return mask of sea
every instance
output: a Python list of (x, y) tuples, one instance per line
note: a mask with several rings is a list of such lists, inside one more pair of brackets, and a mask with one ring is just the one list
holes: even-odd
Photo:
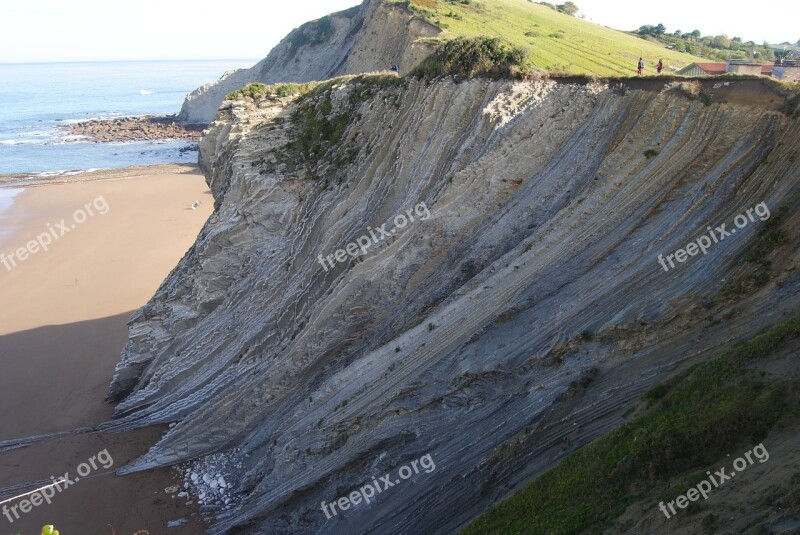
[[(197, 150), (185, 150), (196, 145), (186, 140), (96, 143), (66, 134), (59, 126), (73, 122), (86, 120), (157, 114), (177, 114), (186, 95), (201, 85), (218, 79), (226, 70), (249, 67), (259, 61), (254, 59), (238, 60), (150, 61), (0, 64), (0, 174), (26, 174), (30, 176), (50, 176), (81, 173), (88, 170), (116, 168), (149, 164), (197, 162)], [(0, 205), (8, 201), (0, 198)]]

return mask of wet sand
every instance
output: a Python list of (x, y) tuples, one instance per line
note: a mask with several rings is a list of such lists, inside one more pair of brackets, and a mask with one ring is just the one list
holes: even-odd
[[(114, 408), (103, 401), (115, 366), (127, 337), (126, 323), (132, 312), (145, 303), (191, 245), (212, 210), (213, 202), (203, 178), (194, 166), (155, 166), (78, 175), (56, 183), (27, 187), (15, 197), (13, 206), (0, 214), (0, 255), (0, 293), (4, 298), (0, 313), (0, 443), (33, 436), (91, 428), (109, 419)], [(105, 449), (114, 462), (107, 470), (100, 465), (85, 478), (56, 495), (50, 504), (43, 503), (14, 520), (0, 513), (0, 533), (38, 534), (43, 524), (55, 524), (62, 534), (131, 534), (144, 528), (150, 535), (203, 533), (197, 509), (163, 490), (177, 482), (168, 469), (118, 477), (112, 471), (147, 451), (163, 432), (163, 428), (150, 428), (127, 434), (81, 432), (50, 437), (21, 448), (0, 451), (0, 502), (37, 487), (25, 485), (69, 473), (74, 478), (78, 466)], [(55, 236), (47, 249), (17, 256), (17, 250), (45, 233)], [(183, 518), (191, 521), (179, 528), (167, 529), (167, 522)], [(20, 499), (3, 504), (9, 508), (20, 503)], [(75, 216), (78, 209), (92, 214)]]

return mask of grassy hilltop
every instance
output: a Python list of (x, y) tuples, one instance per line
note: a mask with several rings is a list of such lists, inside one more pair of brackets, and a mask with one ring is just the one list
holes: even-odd
[(655, 65), (660, 57), (664, 60), (666, 74), (672, 72), (670, 66), (679, 68), (701, 59), (690, 55), (669, 50), (658, 44), (559, 12), (547, 6), (524, 0), (384, 0), (388, 3), (404, 4), (423, 18), (444, 30), (444, 39), (460, 36), (472, 37), (481, 36), (498, 37), (513, 45), (525, 48), (528, 52), (527, 62), (530, 67), (551, 72), (605, 76), (635, 75), (636, 63), (641, 55), (647, 63), (645, 74), (655, 74)]

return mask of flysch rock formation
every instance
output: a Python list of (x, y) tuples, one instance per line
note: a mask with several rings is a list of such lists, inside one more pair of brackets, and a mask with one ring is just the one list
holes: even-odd
[(188, 95), (178, 116), (179, 120), (192, 124), (207, 124), (213, 121), (220, 105), (229, 93), (254, 82), (267, 84), (324, 80), (343, 75), (387, 70), (396, 63), (403, 73), (409, 71), (434, 50), (423, 38), (434, 37), (441, 32), (439, 28), (416, 16), (401, 4), (385, 2), (381, 0), (365, 0), (361, 5), (305, 24), (289, 33), (262, 61), (250, 68), (226, 72), (220, 80), (202, 86)]
[[(227, 101), (201, 143), (201, 162), (217, 206), (195, 243), (147, 305), (131, 317), (129, 339), (110, 390), (110, 400), (121, 400), (105, 429), (121, 431), (159, 423), (176, 423), (148, 453), (120, 470), (122, 474), (180, 463), (195, 480), (205, 472), (227, 481), (226, 502), (207, 502), (214, 533), (451, 533), (571, 451), (622, 423), (647, 389), (689, 365), (708, 358), (800, 310), (798, 234), (800, 122), (779, 111), (737, 104), (705, 104), (677, 89), (650, 90), (545, 81), (379, 79), (360, 77), (332, 82), (301, 98)], [(763, 202), (793, 241), (771, 253), (768, 283), (729, 297), (722, 289), (749, 269), (744, 257), (763, 232), (759, 218), (666, 273), (657, 260), (723, 223), (732, 230), (734, 217)], [(320, 508), (428, 453), (437, 467), (384, 490), (371, 504), (362, 503), (329, 518)], [(390, 232), (399, 214), (415, 214), (415, 221), (374, 243), (366, 254), (324, 267), (318, 261), (386, 224)], [(733, 81), (728, 93), (762, 91), (759, 81)], [(423, 202), (429, 218), (415, 211)]]

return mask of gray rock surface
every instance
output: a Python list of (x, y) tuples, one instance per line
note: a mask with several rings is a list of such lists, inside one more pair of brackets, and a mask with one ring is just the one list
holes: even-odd
[(436, 36), (441, 30), (419, 18), (399, 4), (387, 4), (379, 0), (365, 0), (362, 5), (309, 22), (294, 30), (275, 47), (266, 58), (251, 68), (226, 72), (219, 80), (202, 86), (188, 95), (178, 116), (181, 121), (194, 124), (209, 124), (213, 119), (226, 95), (253, 82), (270, 84), (282, 82), (303, 82), (325, 80), (336, 76), (386, 70), (396, 63), (404, 73), (413, 68), (434, 49), (419, 38)]
[[(800, 310), (798, 233), (800, 121), (756, 106), (703, 103), (678, 91), (612, 90), (601, 84), (575, 85), (551, 81), (405, 80), (394, 84), (369, 78), (335, 82), (299, 99), (227, 102), (201, 144), (201, 163), (218, 205), (196, 242), (146, 306), (131, 318), (129, 339), (110, 390), (110, 399), (121, 400), (107, 429), (123, 430), (160, 423), (177, 422), (146, 455), (121, 469), (122, 474), (183, 462), (190, 482), (197, 473), (225, 478), (237, 500), (203, 506), (216, 515), (211, 533), (450, 533), (576, 448), (621, 423), (646, 389), (689, 365), (708, 358)], [(792, 242), (770, 254), (770, 281), (739, 295), (723, 294), (726, 284), (752, 269), (743, 257), (758, 239), (764, 222), (755, 222), (666, 273), (656, 256), (672, 252), (761, 202), (782, 216)], [(320, 507), (428, 453), (437, 467), (387, 489), (375, 503), (358, 505), (328, 520)], [(318, 260), (406, 213), (423, 203), (430, 213), (370, 247), (368, 253), (324, 269)]]

